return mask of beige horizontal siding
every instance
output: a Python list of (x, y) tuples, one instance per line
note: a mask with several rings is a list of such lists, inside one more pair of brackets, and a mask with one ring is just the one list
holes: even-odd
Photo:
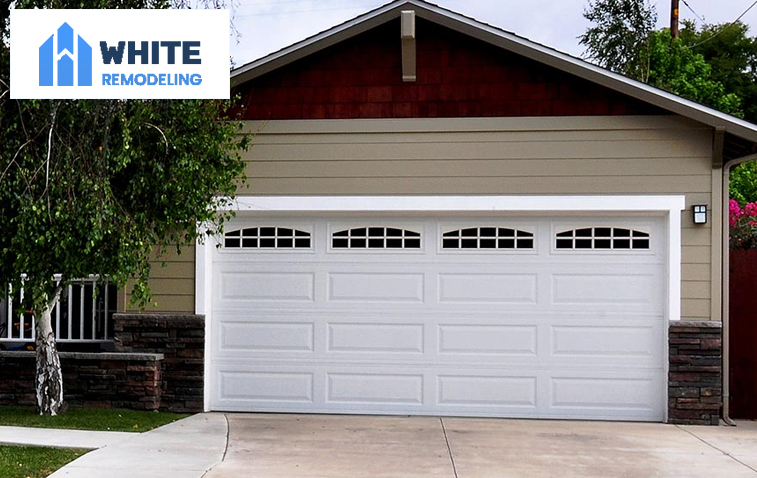
[(584, 176), (621, 176), (630, 175), (651, 177), (656, 176), (676, 176), (691, 163), (689, 158), (673, 158), (669, 159), (649, 158), (636, 160), (627, 158), (617, 159), (546, 159), (540, 161), (542, 168), (535, 172), (530, 160), (502, 160), (490, 159), (484, 160), (472, 159), (464, 161), (456, 160), (440, 160), (372, 161), (369, 166), (363, 161), (350, 160), (306, 161), (289, 160), (276, 162), (256, 159), (248, 163), (246, 174), (251, 178), (358, 178), (383, 177), (387, 178), (408, 177), (458, 177), (462, 174), (472, 177), (506, 176), (511, 177), (547, 177), (551, 176), (564, 177), (576, 177), (576, 170), (585, 169)]
[[(156, 254), (151, 262), (150, 287), (153, 294), (153, 301), (145, 308), (145, 312), (179, 312), (194, 313), (194, 298), (195, 284), (194, 280), (195, 262), (195, 246), (183, 247), (179, 255), (174, 248), (169, 248), (163, 256), (159, 257)], [(127, 287), (123, 296), (126, 311), (137, 310), (134, 306), (130, 305), (131, 295), (130, 296), (131, 287)]]
[(687, 175), (673, 178), (650, 176), (604, 176), (599, 179), (583, 175), (568, 177), (464, 177), (460, 176), (444, 178), (423, 177), (387, 178), (277, 178), (267, 179), (248, 177), (249, 190), (261, 195), (391, 195), (417, 194), (434, 195), (475, 194), (510, 194), (560, 194), (659, 194), (663, 189), (668, 194), (683, 194), (690, 191), (699, 192), (709, 192), (711, 183), (709, 175), (691, 176)]
[(681, 310), (682, 317), (690, 319), (703, 318), (709, 317), (710, 313), (710, 301), (703, 299), (689, 299), (691, 298), (682, 300), (682, 312)]

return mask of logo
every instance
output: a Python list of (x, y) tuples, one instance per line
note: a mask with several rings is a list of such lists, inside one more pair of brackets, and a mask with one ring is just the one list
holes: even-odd
[(56, 34), (51, 35), (39, 48), (39, 86), (54, 86), (55, 70), (57, 64), (57, 86), (74, 86), (74, 71), (76, 66), (76, 85), (81, 86), (92, 86), (92, 48), (80, 35), (76, 35), (77, 41), (74, 48), (74, 31), (71, 26), (64, 22), (58, 29)]
[(10, 9), (10, 98), (18, 99), (228, 99), (230, 95), (229, 62), (229, 12), (223, 10), (123, 9)]

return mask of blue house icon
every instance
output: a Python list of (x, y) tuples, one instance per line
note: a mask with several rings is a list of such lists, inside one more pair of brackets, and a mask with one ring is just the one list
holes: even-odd
[[(57, 52), (54, 47), (54, 40), (55, 34), (51, 35), (39, 48), (39, 86), (53, 86), (54, 80), (55, 57), (62, 53), (57, 62), (57, 86), (74, 86), (74, 68), (76, 62), (77, 70), (77, 86), (92, 86), (92, 47), (77, 34), (76, 52), (74, 48), (74, 30), (65, 22), (57, 29)], [(73, 59), (76, 53), (76, 60)]]

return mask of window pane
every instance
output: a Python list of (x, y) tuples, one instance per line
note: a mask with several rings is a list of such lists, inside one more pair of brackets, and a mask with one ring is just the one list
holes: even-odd
[(594, 245), (596, 249), (610, 249), (611, 247), (611, 240), (609, 239), (595, 239)]
[(236, 238), (229, 238), (227, 237), (224, 242), (224, 246), (228, 248), (236, 248), (240, 247), (240, 239)]
[(499, 239), (498, 242), (498, 247), (501, 249), (514, 249), (515, 247), (515, 240), (513, 239)]
[(443, 248), (448, 249), (455, 249), (459, 248), (459, 239), (443, 239)]
[(533, 249), (533, 239), (519, 239), (517, 245), (518, 249)]
[(496, 228), (490, 227), (482, 227), (484, 228), (480, 228), (480, 236), (483, 237), (495, 237), (496, 235)]

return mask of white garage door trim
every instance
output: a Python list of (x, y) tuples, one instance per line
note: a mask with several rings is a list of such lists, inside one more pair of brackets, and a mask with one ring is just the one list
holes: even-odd
[[(681, 212), (685, 207), (685, 196), (401, 196), (335, 196), (329, 197), (287, 196), (259, 197), (244, 196), (237, 198), (235, 210), (241, 217), (279, 216), (291, 214), (364, 213), (389, 212), (410, 214), (439, 213), (537, 213), (554, 215), (561, 212), (567, 214), (648, 213), (664, 216), (667, 228), (666, 232), (667, 246), (666, 294), (664, 307), (665, 323), (671, 320), (680, 320), (681, 244)], [(218, 243), (213, 237), (196, 247), (195, 312), (206, 316), (205, 359), (205, 386), (204, 409), (210, 411), (211, 373), (211, 317), (212, 265), (213, 250)], [(667, 377), (667, 345), (665, 348), (664, 372)], [(663, 406), (665, 413), (667, 421), (667, 407)]]

